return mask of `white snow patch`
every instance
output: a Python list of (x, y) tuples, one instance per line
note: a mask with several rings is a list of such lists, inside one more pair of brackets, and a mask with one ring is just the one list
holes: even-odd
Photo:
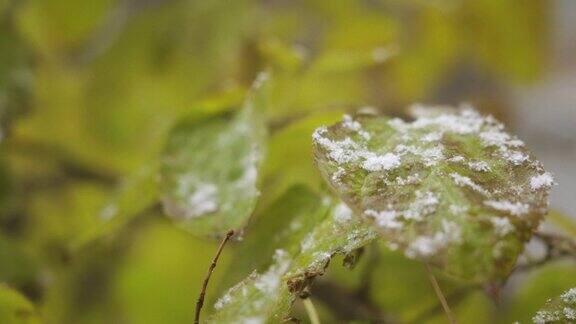
[(249, 318), (244, 318), (239, 320), (239, 323), (246, 324), (261, 324), (265, 322), (263, 318), (259, 317), (247, 317)]
[(344, 174), (345, 176), (345, 169), (341, 167), (337, 167), (339, 168), (331, 175), (332, 181), (334, 181), (335, 183), (339, 183), (341, 182), (341, 178)]
[(275, 252), (274, 259), (275, 263), (263, 274), (256, 280), (254, 284), (256, 288), (262, 292), (262, 293), (271, 295), (276, 293), (280, 283), (282, 277), (286, 272), (289, 268), (291, 260), (287, 252), (278, 248)]
[(574, 287), (563, 293), (560, 297), (563, 302), (570, 304), (576, 304), (576, 287)]
[(490, 168), (487, 162), (483, 161), (471, 161), (473, 162), (469, 162), (468, 165), (472, 170), (481, 172), (485, 172), (490, 171)]
[(432, 256), (442, 249), (453, 243), (457, 243), (461, 242), (461, 230), (458, 224), (444, 220), (442, 222), (442, 230), (436, 233), (432, 236), (423, 236), (417, 237), (414, 241), (410, 243), (405, 252), (406, 256), (413, 259), (416, 258), (427, 258)]
[(518, 151), (510, 151), (506, 149), (501, 149), (501, 153), (502, 157), (512, 164), (517, 166), (522, 164), (529, 159), (528, 155)]
[(439, 162), (444, 158), (443, 150), (443, 146), (441, 145), (436, 146), (436, 147), (424, 150), (419, 153), (419, 155), (423, 158), (425, 166), (431, 166), (435, 165)]
[(529, 212), (530, 206), (526, 204), (518, 202), (514, 203), (507, 200), (502, 200), (496, 201), (492, 200), (484, 201), (484, 204), (494, 209), (502, 211), (507, 212), (515, 216), (520, 216), (525, 214)]
[(494, 228), (496, 234), (500, 236), (504, 236), (514, 231), (514, 227), (511, 223), (508, 218), (504, 217), (500, 218), (501, 217), (491, 217), (490, 220)]
[(421, 180), (419, 174), (415, 173), (417, 174), (412, 175), (408, 175), (406, 178), (398, 177), (395, 180), (396, 184), (401, 185), (407, 185), (416, 184), (420, 182)]
[(400, 158), (396, 155), (392, 153), (387, 153), (384, 155), (380, 155), (370, 154), (362, 164), (362, 166), (365, 170), (374, 172), (379, 171), (385, 171), (390, 170), (396, 168), (400, 165)]
[(484, 195), (488, 195), (488, 192), (483, 188), (479, 185), (474, 182), (469, 178), (465, 176), (463, 176), (457, 173), (451, 173), (450, 175), (457, 186), (467, 186), (480, 193)]
[(352, 220), (353, 214), (352, 210), (344, 203), (342, 202), (336, 206), (333, 213), (334, 220), (338, 223), (346, 223)]
[(196, 186), (196, 190), (191, 194), (187, 200), (187, 208), (186, 215), (188, 218), (192, 218), (204, 215), (205, 214), (215, 212), (218, 208), (218, 190), (217, 186), (211, 183), (202, 183)]
[(539, 175), (533, 176), (530, 180), (530, 186), (532, 190), (537, 190), (543, 188), (547, 188), (551, 187), (554, 183), (554, 179), (552, 175), (550, 173), (546, 172), (544, 173)]
[(443, 136), (442, 132), (432, 132), (423, 136), (421, 139), (424, 142), (435, 142), (439, 141), (442, 137)]
[(343, 120), (342, 122), (343, 126), (353, 131), (359, 132), (362, 128), (362, 125), (357, 121), (354, 120), (350, 115), (346, 114), (344, 115), (343, 116)]
[(102, 209), (100, 213), (100, 217), (101, 219), (106, 221), (111, 219), (115, 217), (118, 213), (118, 206), (114, 204), (108, 204)]
[(462, 162), (466, 159), (462, 156), (457, 155), (452, 157), (446, 160), (449, 162), (455, 163)]
[(451, 213), (454, 215), (460, 216), (464, 213), (468, 212), (468, 207), (465, 206), (451, 205), (449, 207), (450, 214)]
[(415, 220), (422, 220), (424, 216), (434, 212), (439, 202), (438, 198), (431, 192), (427, 192), (423, 193), (420, 191), (416, 191), (416, 197), (414, 201), (410, 205), (408, 209), (403, 212), (404, 219)]
[(385, 229), (398, 229), (402, 228), (403, 224), (398, 220), (398, 216), (399, 216), (397, 212), (393, 210), (377, 211), (370, 209), (363, 212), (368, 216), (373, 218), (378, 226)]
[(372, 50), (372, 59), (377, 63), (382, 63), (392, 56), (393, 52), (384, 47), (377, 47)]
[(564, 307), (563, 310), (564, 317), (569, 320), (576, 320), (576, 309), (575, 309), (568, 307)]
[(314, 232), (310, 233), (302, 240), (300, 245), (301, 247), (301, 252), (305, 252), (312, 249), (315, 245), (315, 243)]

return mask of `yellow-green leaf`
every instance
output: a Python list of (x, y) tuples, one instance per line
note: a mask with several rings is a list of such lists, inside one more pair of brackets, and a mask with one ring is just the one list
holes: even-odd
[(403, 250), (406, 256), (436, 265), (452, 275), (478, 282), (492, 282), (501, 280), (509, 274), (525, 243), (536, 229), (547, 209), (549, 192), (553, 179), (525, 147), (523, 142), (504, 131), (504, 126), (490, 116), (484, 118), (471, 108), (456, 111), (446, 108), (429, 109), (425, 107), (414, 107), (416, 120), (412, 122), (364, 114), (356, 119), (346, 115), (342, 122), (328, 128), (318, 128), (314, 134), (314, 152), (318, 168), (331, 187), (356, 213), (372, 221), (392, 248)]
[(225, 233), (229, 230), (242, 228), (252, 213), (259, 195), (257, 184), (265, 144), (266, 128), (263, 114), (267, 99), (267, 74), (260, 74), (242, 109), (232, 119), (216, 118), (199, 124), (183, 122), (175, 128), (170, 137), (165, 151), (162, 157), (161, 176), (161, 196), (165, 213), (179, 225), (194, 234), (214, 236)]
[[(294, 187), (286, 193), (270, 211), (269, 219), (261, 222), (261, 226), (274, 222), (285, 225), (276, 232), (268, 231), (269, 245), (275, 249), (273, 260), (267, 269), (262, 272), (255, 272), (229, 290), (215, 304), (216, 312), (209, 321), (215, 323), (238, 323), (249, 320), (274, 323), (280, 322), (289, 314), (290, 308), (297, 295), (305, 291), (313, 279), (323, 274), (332, 257), (337, 254), (347, 255), (377, 238), (377, 233), (357, 218), (352, 216), (352, 212), (345, 204), (327, 196), (320, 198), (304, 187)], [(297, 204), (292, 215), (287, 215), (279, 209), (274, 213), (275, 208), (291, 206), (300, 202), (305, 205), (302, 209)], [(247, 245), (252, 251), (255, 242), (262, 242), (263, 232), (260, 237)], [(285, 218), (281, 220), (274, 220), (280, 214)], [(269, 248), (265, 246), (263, 255)]]
[(0, 283), (0, 323), (23, 324), (39, 323), (39, 316), (33, 304), (26, 298), (18, 292), (5, 285)]
[(537, 312), (533, 318), (534, 323), (538, 324), (553, 323), (574, 323), (576, 320), (576, 286), (566, 291), (558, 297), (551, 299)]

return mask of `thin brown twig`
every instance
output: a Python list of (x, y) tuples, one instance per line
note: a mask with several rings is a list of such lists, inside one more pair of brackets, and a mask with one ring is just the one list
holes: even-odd
[[(451, 293), (447, 294), (446, 299), (449, 305), (456, 306), (460, 303), (472, 292), (480, 287), (473, 285), (459, 288)], [(406, 323), (414, 323), (414, 324), (426, 322), (431, 318), (442, 312), (443, 312), (443, 308), (440, 304), (436, 304), (422, 312)]]
[(444, 295), (434, 275), (433, 274), (429, 264), (425, 262), (425, 267), (427, 271), (429, 278), (430, 281), (443, 308), (447, 316), (450, 323), (453, 324), (457, 324), (457, 322), (454, 317), (452, 312)]
[(221, 242), (215, 255), (211, 263), (206, 276), (203, 283), (202, 289), (198, 298), (196, 305), (195, 317), (194, 324), (200, 324), (200, 316), (201, 310), (203, 306), (207, 287), (211, 276), (217, 264), (217, 262), (224, 247), (229, 240), (235, 233), (233, 230), (229, 230), (226, 235)]

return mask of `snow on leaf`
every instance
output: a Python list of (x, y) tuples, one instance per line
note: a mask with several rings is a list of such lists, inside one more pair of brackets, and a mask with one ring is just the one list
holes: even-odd
[(553, 323), (572, 323), (576, 322), (576, 286), (564, 292), (558, 297), (551, 299), (536, 313), (532, 319), (534, 323), (538, 324)]
[(479, 282), (497, 281), (506, 277), (512, 269), (518, 255), (547, 210), (549, 190), (554, 180), (533, 157), (520, 140), (506, 132), (503, 125), (490, 116), (484, 117), (470, 107), (455, 109), (418, 106), (412, 109), (415, 118), (413, 122), (372, 115), (345, 116), (343, 121), (330, 127), (320, 127), (313, 134), (315, 161), (323, 177), (334, 191), (358, 214), (371, 221), (389, 243), (401, 249), (409, 257), (426, 261), (441, 268), (451, 275)]
[(266, 104), (267, 74), (261, 74), (255, 82), (241, 110), (232, 119), (216, 118), (200, 124), (184, 122), (177, 126), (172, 133), (162, 158), (161, 177), (161, 198), (165, 213), (179, 225), (194, 234), (213, 236), (220, 235), (231, 229), (239, 229), (243, 226), (252, 213), (259, 195), (257, 186), (266, 133), (263, 112)]
[[(311, 282), (314, 278), (323, 274), (331, 258), (338, 253), (348, 255), (377, 238), (377, 233), (357, 217), (352, 217), (350, 209), (342, 202), (330, 197), (321, 198), (303, 187), (293, 187), (264, 215), (269, 216), (255, 225), (255, 230), (267, 229), (267, 232), (257, 232), (256, 237), (248, 232), (246, 240), (238, 253), (241, 257), (231, 264), (230, 268), (236, 272), (247, 264), (245, 259), (257, 252), (259, 258), (267, 254), (270, 249), (274, 250), (272, 263), (268, 264), (259, 272), (254, 272), (238, 284), (229, 289), (215, 304), (216, 311), (209, 321), (215, 323), (239, 323), (248, 318), (259, 318), (262, 323), (271, 322), (275, 323), (280, 322), (288, 315), (293, 301)], [(268, 237), (269, 244), (264, 247), (254, 247), (263, 241), (265, 233)], [(292, 206), (293, 210), (287, 214), (281, 209), (282, 206)], [(270, 232), (271, 227), (278, 232)], [(273, 213), (274, 209), (282, 215)]]

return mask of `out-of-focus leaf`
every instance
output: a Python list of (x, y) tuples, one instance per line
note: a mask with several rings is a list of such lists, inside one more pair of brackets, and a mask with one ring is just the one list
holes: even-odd
[[(470, 2), (463, 2), (461, 14), (467, 15), (470, 20), (478, 23), (468, 25), (472, 28), (461, 29), (464, 43), (475, 53), (483, 67), (492, 71), (506, 79), (519, 81), (526, 80), (531, 80), (541, 72), (545, 56), (546, 33), (542, 27), (542, 22), (551, 19), (546, 16), (545, 1), (535, 1), (528, 3), (516, 0), (504, 2), (485, 0)], [(493, 48), (498, 48), (497, 52)]]
[(46, 262), (53, 265), (59, 264), (64, 260), (68, 259), (75, 241), (87, 231), (91, 231), (93, 226), (99, 222), (99, 210), (106, 198), (106, 187), (86, 181), (73, 181), (59, 188), (50, 190), (41, 190), (30, 196), (26, 202), (26, 221), (29, 227), (25, 234), (26, 240), (22, 242), (27, 248), (43, 257)]
[(546, 215), (547, 219), (560, 230), (573, 237), (576, 237), (576, 221), (569, 216), (557, 210), (551, 210), (547, 216)]
[(534, 323), (538, 324), (551, 323), (574, 323), (576, 320), (576, 286), (562, 293), (561, 295), (550, 300), (537, 312), (533, 318)]
[(9, 2), (9, 0), (0, 0), (0, 15), (4, 14), (4, 10), (5, 10)]
[(452, 275), (478, 282), (497, 282), (505, 278), (512, 269), (519, 254), (546, 212), (548, 192), (553, 182), (552, 178), (530, 154), (521, 141), (505, 132), (504, 126), (491, 117), (484, 118), (470, 108), (457, 112), (444, 108), (428, 110), (415, 106), (416, 120), (412, 122), (367, 115), (354, 119), (346, 115), (343, 121), (329, 128), (319, 128), (314, 135), (314, 152), (317, 164), (323, 176), (335, 192), (343, 198), (357, 213), (372, 221), (392, 247), (401, 249), (408, 257), (423, 260), (439, 267)]
[[(301, 188), (296, 188), (289, 191), (278, 203), (278, 207), (304, 201), (306, 206), (275, 224), (285, 224), (276, 233), (268, 231), (272, 246), (275, 250), (272, 264), (262, 273), (255, 272), (225, 293), (215, 304), (216, 312), (209, 320), (215, 323), (236, 323), (251, 319), (263, 322), (279, 322), (289, 314), (290, 307), (296, 296), (304, 291), (315, 277), (323, 274), (331, 258), (336, 254), (348, 254), (374, 240), (377, 235), (369, 226), (352, 216), (352, 212), (345, 204), (328, 197), (320, 198), (308, 190)], [(270, 210), (269, 220), (262, 221), (261, 226), (266, 223), (274, 222), (274, 218), (279, 215)], [(316, 199), (302, 197), (302, 195), (308, 195)], [(280, 240), (274, 240), (277, 234)]]
[[(74, 45), (83, 40), (87, 37), (102, 19), (115, 2), (112, 0), (97, 0), (87, 3), (83, 3), (65, 0), (57, 0), (37, 1), (33, 0), (22, 4), (18, 11), (17, 18), (20, 29), (25, 38), (35, 47), (37, 52), (41, 53), (47, 56), (51, 56), (74, 49)], [(69, 14), (73, 12), (76, 14)]]
[(267, 74), (261, 74), (256, 81), (242, 109), (230, 120), (219, 118), (208, 121), (200, 125), (184, 123), (176, 127), (171, 135), (166, 149), (162, 157), (161, 178), (161, 194), (165, 212), (178, 224), (194, 234), (212, 236), (222, 234), (229, 230), (242, 228), (254, 209), (259, 193), (257, 186), (265, 142), (266, 130), (264, 115), (267, 103)]
[(502, 306), (498, 317), (499, 319), (498, 323), (510, 323), (516, 321), (523, 323), (531, 323), (533, 317), (536, 313), (546, 302), (549, 299), (559, 295), (568, 288), (576, 286), (576, 263), (570, 260), (566, 260), (561, 262), (556, 262), (544, 265), (529, 272), (522, 280), (519, 286), (508, 297), (506, 302)]
[(26, 298), (16, 291), (1, 283), (0, 284), (0, 323), (26, 324), (39, 323), (39, 316), (33, 304)]
[[(0, 1), (0, 127), (6, 127), (15, 116), (23, 112), (23, 108), (30, 102), (30, 91), (32, 87), (32, 76), (30, 67), (30, 63), (32, 54), (28, 47), (25, 46), (20, 36), (15, 30), (11, 17), (12, 9), (8, 4), (9, 1)], [(6, 130), (0, 130), (0, 143), (5, 135)], [(6, 8), (6, 12), (2, 11)]]
[[(172, 125), (184, 113), (201, 117), (214, 112), (204, 110), (202, 104), (195, 105), (204, 90), (222, 89), (234, 75), (234, 57), (238, 54), (240, 35), (250, 1), (241, 0), (227, 3), (218, 0), (196, 1), (125, 1), (95, 0), (87, 4), (64, 0), (32, 1), (13, 6), (18, 33), (34, 50), (34, 72), (17, 74), (34, 81), (29, 112), (12, 126), (12, 135), (20, 141), (38, 143), (65, 152), (67, 160), (112, 176), (125, 176), (160, 152)], [(4, 40), (14, 49), (16, 43), (7, 37), (0, 37), (0, 49)], [(8, 99), (19, 93), (8, 88)], [(4, 58), (12, 51), (0, 51), (0, 57)], [(90, 57), (79, 62), (78, 57)], [(63, 121), (67, 127), (61, 127)]]
[(18, 287), (27, 285), (36, 280), (39, 270), (38, 260), (34, 259), (31, 255), (16, 242), (0, 234), (0, 281), (5, 282)]
[(156, 162), (142, 167), (132, 174), (123, 179), (116, 190), (105, 204), (96, 215), (96, 221), (81, 232), (78, 236), (72, 243), (72, 249), (76, 250), (84, 246), (94, 240), (107, 235), (112, 235), (119, 229), (142, 212), (153, 205), (158, 199), (158, 168)]
[[(293, 123), (286, 127), (271, 135), (268, 146), (268, 154), (263, 169), (264, 181), (262, 191), (266, 193), (261, 198), (258, 205), (258, 214), (264, 209), (268, 208), (273, 203), (290, 188), (297, 184), (303, 184), (320, 193), (323, 181), (313, 165), (313, 158), (310, 152), (312, 142), (310, 135), (314, 129), (321, 125), (338, 121), (343, 112), (328, 112), (330, 113), (315, 114)], [(290, 164), (285, 162), (290, 160)]]
[[(127, 255), (123, 257), (119, 269), (114, 276), (112, 298), (120, 309), (121, 318), (131, 323), (192, 323), (194, 315), (194, 309), (193, 305), (201, 290), (202, 282), (217, 247), (211, 242), (197, 238), (175, 227), (164, 219), (160, 221), (155, 221), (141, 229), (136, 235)], [(227, 268), (229, 248), (223, 251), (218, 266), (211, 279), (207, 294), (211, 296), (213, 287), (218, 284), (224, 269)]]
[(323, 53), (315, 62), (310, 73), (331, 73), (354, 72), (360, 71), (364, 68), (372, 66), (383, 62), (396, 53), (392, 48), (381, 47), (377, 47), (370, 50), (358, 50), (354, 51), (350, 50), (334, 50)]

